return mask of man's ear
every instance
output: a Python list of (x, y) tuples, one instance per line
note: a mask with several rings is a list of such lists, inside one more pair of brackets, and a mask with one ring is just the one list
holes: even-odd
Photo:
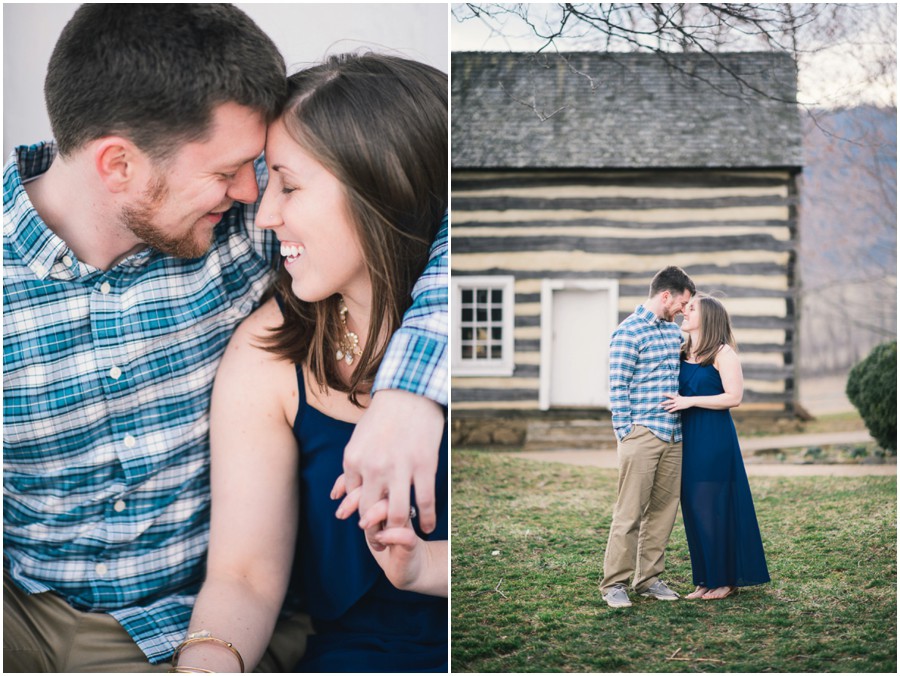
[(95, 169), (98, 176), (110, 192), (115, 193), (126, 191), (131, 187), (140, 183), (139, 178), (149, 159), (132, 142), (125, 138), (117, 136), (108, 136), (95, 141), (92, 150)]

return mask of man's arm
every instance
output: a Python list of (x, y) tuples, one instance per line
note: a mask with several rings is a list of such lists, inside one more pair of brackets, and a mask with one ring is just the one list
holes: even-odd
[(610, 345), (610, 367), (609, 371), (610, 391), (610, 405), (612, 416), (612, 422), (617, 438), (621, 441), (633, 428), (631, 404), (629, 395), (638, 357), (638, 348), (636, 339), (631, 333), (620, 328), (613, 333)]
[(431, 532), (435, 526), (434, 483), (449, 394), (448, 381), (448, 223), (446, 213), (430, 252), (428, 264), (413, 290), (413, 303), (404, 316), (403, 324), (392, 337), (373, 386), (373, 397), (369, 409), (358, 424), (344, 452), (344, 479), (348, 497), (337, 512), (344, 519), (358, 509), (361, 516), (382, 497), (388, 496), (389, 502), (387, 525), (401, 528), (409, 518), (410, 486), (414, 486), (420, 526), (424, 532)]
[(448, 406), (448, 354), (448, 226), (446, 213), (430, 251), (428, 264), (413, 289), (412, 294), (413, 302), (405, 314), (402, 325), (392, 337), (373, 386), (373, 393), (395, 389), (402, 390), (423, 396), (443, 406)]

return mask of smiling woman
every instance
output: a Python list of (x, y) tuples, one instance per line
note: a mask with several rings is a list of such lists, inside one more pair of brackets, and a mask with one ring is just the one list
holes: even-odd
[(271, 169), (269, 186), (262, 200), (257, 222), (261, 227), (272, 229), (289, 255), (285, 259), (284, 267), (291, 278), (291, 290), (299, 299), (310, 303), (323, 300), (332, 295), (334, 287), (343, 289), (344, 300), (352, 310), (351, 315), (355, 323), (360, 317), (360, 306), (367, 304), (371, 294), (371, 285), (365, 265), (365, 257), (348, 212), (346, 191), (342, 183), (318, 161), (293, 140), (283, 121), (279, 120), (269, 128), (266, 159)]
[[(414, 284), (428, 261), (430, 241), (447, 227), (447, 75), (422, 63), (381, 55), (341, 55), (289, 78), (288, 103), (281, 117), (270, 127), (265, 147), (270, 179), (258, 211), (257, 225), (276, 234), (285, 258), (274, 297), (249, 317), (234, 335), (215, 381), (211, 418), (213, 506), (207, 578), (194, 610), (191, 628), (227, 638), (250, 665), (258, 661), (289, 584), (293, 586), (315, 626), (297, 671), (447, 671), (448, 520), (447, 513), (447, 430), (444, 424), (436, 475), (437, 529), (426, 534), (414, 507), (401, 527), (388, 527), (386, 499), (361, 512), (359, 524), (335, 520), (333, 500), (344, 496), (343, 449), (370, 400), (369, 393), (386, 348), (410, 302)], [(190, 668), (226, 668), (235, 659), (218, 645), (199, 646), (189, 637), (177, 663)], [(298, 565), (291, 575), (294, 529), (298, 530)], [(240, 617), (226, 611), (241, 607)]]

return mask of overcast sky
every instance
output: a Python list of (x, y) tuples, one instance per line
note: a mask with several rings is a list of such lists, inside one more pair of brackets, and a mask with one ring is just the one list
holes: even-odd
[[(862, 103), (896, 106), (896, 25), (897, 5), (893, 3), (870, 3), (849, 9), (842, 27), (843, 35), (827, 44), (808, 38), (804, 48), (810, 52), (802, 56), (799, 65), (798, 100), (806, 104), (831, 108)], [(509, 16), (498, 24), (476, 18), (460, 21), (451, 16), (451, 49), (455, 51), (533, 51), (545, 45), (547, 41), (536, 37), (532, 29), (518, 18)], [(561, 51), (574, 51), (602, 49), (595, 34), (582, 32), (581, 35), (559, 39), (556, 47)], [(529, 4), (529, 18), (538, 24), (546, 16), (552, 20), (558, 13), (557, 4)], [(463, 5), (454, 4), (452, 13), (460, 17), (472, 15)], [(893, 60), (886, 74), (878, 72), (888, 53)], [(746, 43), (745, 49), (760, 49), (758, 43)], [(891, 43), (885, 45), (886, 35)]]

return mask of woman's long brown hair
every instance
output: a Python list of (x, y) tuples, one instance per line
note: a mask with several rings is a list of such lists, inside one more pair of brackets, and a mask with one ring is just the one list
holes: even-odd
[(337, 295), (318, 302), (303, 302), (291, 292), (291, 278), (282, 268), (275, 285), (283, 301), (284, 322), (266, 343), (267, 349), (297, 364), (305, 362), (320, 388), (349, 393), (350, 401), (359, 406), (358, 396), (369, 391), (387, 347), (384, 337), (390, 337), (401, 325), (403, 314), (411, 303), (411, 290), (427, 264), (428, 251), (447, 209), (447, 75), (425, 64), (397, 57), (373, 54), (346, 54), (329, 58), (327, 62), (289, 77), (289, 98), (282, 117), (290, 136), (340, 181), (346, 196), (349, 215), (357, 231), (372, 287), (372, 306), (365, 348), (348, 383), (340, 375), (334, 352), (344, 331), (339, 320)]
[(694, 352), (697, 360), (703, 366), (712, 364), (722, 346), (728, 344), (733, 350), (737, 348), (729, 316), (723, 304), (715, 298), (710, 296), (698, 296), (700, 315), (699, 346), (693, 351), (692, 340), (689, 335), (681, 347), (681, 359), (688, 360)]

